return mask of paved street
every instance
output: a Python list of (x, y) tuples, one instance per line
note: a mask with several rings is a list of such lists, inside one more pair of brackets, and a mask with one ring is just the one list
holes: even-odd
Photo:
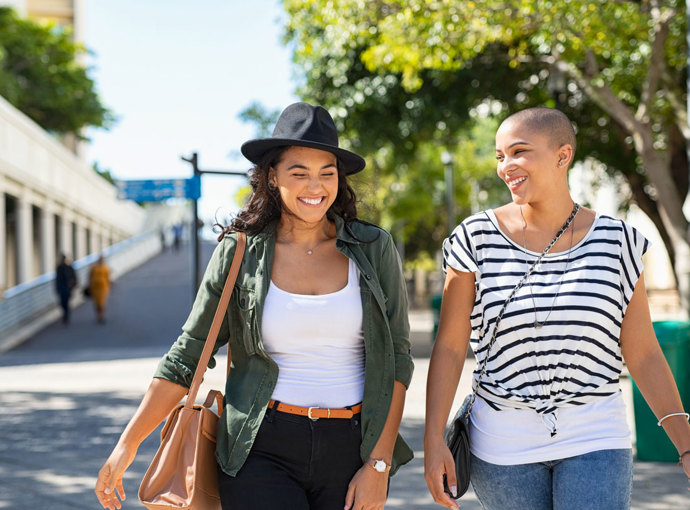
[[(59, 510), (100, 508), (92, 491), (97, 472), (138, 403), (161, 356), (177, 335), (191, 304), (188, 257), (186, 252), (168, 251), (118, 280), (113, 289), (106, 325), (98, 325), (89, 302), (75, 310), (72, 323), (66, 328), (60, 323), (52, 325), (21, 346), (0, 357), (0, 509), (32, 510), (50, 507)], [(424, 484), (422, 445), (425, 383), (430, 345), (431, 316), (427, 310), (411, 312), (416, 372), (407, 399), (402, 431), (415, 450), (416, 458), (392, 479), (388, 508), (428, 510), (440, 508), (432, 503)], [(679, 468), (672, 464), (636, 462), (632, 508), (641, 510), (688, 509), (690, 505), (687, 480)], [(124, 508), (143, 508), (136, 499), (138, 484), (157, 446), (158, 437), (155, 432), (141, 447), (137, 458), (128, 472), (124, 485), (129, 497)], [(205, 387), (222, 387), (223, 370), (215, 369), (207, 374)], [(479, 509), (479, 504), (471, 492), (462, 499), (462, 509)], [(469, 368), (458, 393), (463, 396), (467, 391)], [(624, 393), (629, 401), (630, 381), (624, 383)], [(206, 246), (203, 260), (208, 258), (211, 249)]]

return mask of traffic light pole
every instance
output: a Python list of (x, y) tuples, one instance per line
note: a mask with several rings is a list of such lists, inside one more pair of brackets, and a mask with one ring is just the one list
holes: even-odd
[[(192, 255), (192, 266), (193, 300), (195, 299), (200, 283), (200, 253), (199, 228), (198, 199), (194, 199), (192, 205), (193, 210), (192, 239), (191, 245)], [(190, 158), (181, 157), (182, 160), (191, 164), (194, 177), (200, 177), (204, 174), (227, 175), (239, 175), (247, 177), (246, 171), (220, 170), (200, 170), (198, 164), (199, 159), (197, 152), (193, 152)]]

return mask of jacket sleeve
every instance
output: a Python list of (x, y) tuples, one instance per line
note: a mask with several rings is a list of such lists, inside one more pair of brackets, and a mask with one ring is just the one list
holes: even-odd
[(395, 360), (395, 379), (408, 387), (411, 381), (414, 367), (410, 350), (411, 346), (409, 335), (410, 331), (408, 313), (408, 298), (401, 260), (390, 235), (387, 233), (382, 236), (384, 245), (382, 251), (380, 266), (380, 283), (387, 300), (387, 314), (392, 337)]
[[(170, 349), (160, 362), (154, 376), (190, 388), (192, 380), (216, 311), (234, 253), (236, 242), (236, 236), (226, 236), (215, 249), (207, 267), (191, 311), (186, 321), (182, 327), (182, 332)], [(218, 349), (228, 341), (229, 330), (226, 312), (208, 366), (213, 369), (216, 364), (214, 357)]]

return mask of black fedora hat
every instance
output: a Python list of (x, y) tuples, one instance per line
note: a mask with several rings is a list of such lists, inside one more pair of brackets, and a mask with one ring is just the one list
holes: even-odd
[(362, 170), (365, 166), (365, 160), (357, 154), (338, 147), (338, 136), (335, 124), (327, 110), (320, 106), (315, 106), (302, 102), (297, 102), (285, 108), (278, 119), (271, 138), (249, 140), (241, 146), (241, 153), (252, 163), (257, 164), (268, 150), (282, 146), (300, 146), (318, 149), (330, 152), (336, 155), (345, 174), (353, 174)]

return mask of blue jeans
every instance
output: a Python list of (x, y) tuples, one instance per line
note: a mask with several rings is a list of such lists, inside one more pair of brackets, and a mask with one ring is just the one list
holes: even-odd
[(629, 448), (597, 451), (560, 460), (516, 465), (499, 465), (488, 463), (472, 455), (471, 466), (471, 483), (483, 508), (487, 510), (569, 510), (573, 509), (588, 510), (628, 510), (630, 506), (632, 483), (632, 452)]

